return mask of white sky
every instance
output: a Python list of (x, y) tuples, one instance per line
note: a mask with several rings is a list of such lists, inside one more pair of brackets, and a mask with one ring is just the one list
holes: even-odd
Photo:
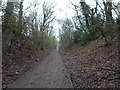
[[(55, 4), (55, 10), (54, 8), (55, 11), (54, 16), (56, 16), (56, 19), (63, 20), (61, 19), (69, 18), (70, 19), (74, 16), (75, 12), (73, 9), (72, 9), (68, 7), (73, 7), (71, 5), (71, 1), (74, 3), (77, 2), (81, 1), (80, 0), (38, 0), (38, 2), (43, 3), (45, 1), (52, 2), (53, 4), (54, 6)], [(57, 22), (58, 21), (55, 21), (53, 26), (55, 30), (55, 35), (56, 37), (59, 36), (59, 32), (58, 34), (60, 26)], [(95, 6), (95, 1), (93, 0), (85, 0), (86, 3), (91, 6)], [(28, 3), (28, 0), (24, 0), (24, 6), (26, 7)], [(115, 2), (119, 2), (119, 0), (112, 0)], [(29, 2), (32, 2), (36, 0), (34, 0), (29, 0)], [(97, 1), (101, 1), (103, 0), (99, 0)]]
[[(29, 6), (29, 2), (38, 1), (38, 3), (42, 3), (41, 4), (45, 1), (52, 2), (53, 4), (54, 6), (55, 4), (55, 10), (54, 8), (55, 11), (54, 16), (56, 16), (56, 19), (61, 20), (67, 18), (71, 19), (74, 15), (75, 13), (76, 12), (72, 9), (68, 7), (72, 7), (71, 2), (75, 3), (76, 2), (77, 3), (81, 0), (24, 0), (24, 8), (28, 7)], [(59, 36), (59, 30), (60, 26), (56, 20), (53, 25), (53, 26), (55, 30), (55, 35), (56, 37)], [(85, 0), (86, 3), (91, 6), (95, 6), (95, 1), (93, 0)], [(120, 0), (112, 0), (115, 2), (119, 2)], [(14, 0), (8, 0), (11, 1), (16, 1)], [(103, 0), (98, 0), (99, 2)], [(3, 0), (1, 1), (5, 1), (7, 0)], [(39, 9), (38, 11), (40, 11)]]

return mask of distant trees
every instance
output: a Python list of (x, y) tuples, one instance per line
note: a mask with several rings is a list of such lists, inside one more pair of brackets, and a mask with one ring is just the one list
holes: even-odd
[[(99, 37), (103, 37), (105, 41), (105, 45), (109, 45), (110, 43), (108, 42), (112, 39), (109, 39), (112, 37), (112, 33), (117, 30), (116, 27), (117, 24), (116, 24), (119, 19), (119, 14), (118, 16), (119, 9), (118, 11), (119, 5), (120, 4), (116, 4), (112, 2), (112, 0), (111, 1), (107, 0), (105, 1), (103, 0), (102, 4), (101, 4), (96, 0), (95, 0), (96, 6), (94, 7), (92, 7), (85, 2), (80, 2), (77, 4), (75, 4), (71, 3), (74, 8), (74, 9), (76, 13), (74, 17), (72, 19), (73, 24), (74, 22), (74, 27), (72, 27), (76, 30), (73, 31), (74, 35), (73, 34), (74, 42), (75, 43), (79, 43), (77, 44), (83, 45), (92, 40), (94, 40), (98, 38)], [(117, 16), (115, 19), (113, 16), (113, 10), (116, 14)], [(64, 32), (65, 35), (63, 36), (67, 36), (68, 33), (68, 31), (66, 35)], [(65, 41), (66, 42), (69, 40)], [(109, 34), (109, 38), (108, 36)]]
[(48, 28), (50, 27), (50, 23), (56, 18), (53, 16), (54, 11), (53, 10), (54, 7), (51, 3), (51, 5), (45, 2), (43, 4), (43, 15), (41, 19), (41, 23), (40, 21), (41, 24), (40, 29), (42, 33), (42, 37), (40, 38), (42, 39), (41, 42), (41, 50), (44, 50), (44, 39), (45, 41), (44, 36), (46, 32), (48, 35), (49, 29)]
[(73, 31), (74, 29), (72, 21), (69, 19), (67, 19), (63, 21), (61, 25), (60, 36), (60, 47), (64, 48), (65, 49), (70, 48), (72, 46), (73, 42)]
[[(54, 32), (53, 27), (51, 23), (54, 21), (55, 17), (53, 15), (54, 11), (53, 10), (54, 7), (53, 4), (45, 2), (41, 5), (36, 1), (32, 2), (26, 9), (23, 9), (23, 1), (25, 0), (21, 0), (18, 2), (7, 2), (6, 6), (2, 10), (3, 15), (2, 18), (2, 23), (3, 41), (3, 52), (6, 53), (12, 53), (13, 48), (15, 48), (15, 45), (19, 45), (20, 48), (26, 41), (27, 40), (32, 40), (30, 41), (37, 45), (36, 49), (40, 49), (42, 50), (47, 49), (51, 49), (56, 48), (56, 39), (53, 34)], [(38, 3), (41, 8), (39, 6), (40, 11), (37, 10), (38, 6)]]
[[(54, 29), (52, 24), (55, 19), (54, 12), (54, 7), (55, 7), (52, 3), (46, 2), (45, 2), (41, 4), (36, 1), (31, 2), (28, 7), (24, 9), (23, 4), (23, 0), (19, 0), (19, 2), (7, 2), (7, 4), (4, 4), (4, 8), (2, 8), (2, 23), (3, 41), (3, 46), (5, 50), (10, 51), (11, 48), (19, 42), (21, 42), (20, 46), (25, 43), (25, 41), (29, 39), (30, 40), (39, 47), (35, 48), (38, 49), (43, 50), (49, 47), (53, 47), (57, 46), (51, 43), (52, 42), (56, 42), (54, 35)], [(108, 44), (109, 44), (108, 34), (112, 34), (117, 28), (116, 27), (120, 28), (119, 27), (120, 16), (119, 15), (120, 12), (119, 7), (119, 3), (110, 2), (106, 1), (103, 0), (102, 4), (101, 4), (96, 0), (96, 6), (92, 7), (85, 2), (80, 2), (76, 4), (72, 4), (76, 13), (72, 20), (68, 19), (64, 20), (61, 24), (60, 36), (60, 40), (61, 46), (65, 47), (66, 48), (70, 48), (74, 42), (75, 43), (78, 44), (83, 45), (90, 41), (95, 39), (101, 36), (104, 37), (106, 46)], [(113, 17), (113, 12), (115, 13), (116, 17), (117, 18)], [(51, 42), (48, 41), (50, 40)]]

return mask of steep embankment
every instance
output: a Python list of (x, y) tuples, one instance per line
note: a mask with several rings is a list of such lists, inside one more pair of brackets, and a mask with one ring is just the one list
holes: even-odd
[(3, 52), (2, 57), (2, 64), (3, 74), (3, 78), (2, 85), (3, 83), (3, 88), (7, 87), (7, 85), (11, 83), (17, 79), (19, 77), (25, 72), (31, 68), (35, 62), (37, 62), (42, 59), (50, 53), (50, 51), (47, 51), (47, 50), (43, 52), (38, 50), (36, 50), (36, 48), (37, 46), (32, 43), (28, 40), (26, 40), (24, 44), (21, 44), (21, 42), (19, 42), (14, 45), (13, 46), (10, 52), (12, 53), (10, 54)]
[(88, 44), (82, 47), (75, 46), (70, 50), (66, 51), (62, 51), (61, 53), (64, 59), (65, 64), (67, 69), (70, 74), (71, 80), (75, 88), (79, 88), (77, 87), (84, 88), (110, 88), (119, 87), (118, 81), (119, 83), (119, 77), (118, 77), (120, 73), (119, 66), (118, 49), (118, 39), (117, 34), (114, 33), (114, 34), (111, 41), (111, 45), (105, 46), (104, 47), (103, 39), (100, 39), (100, 38), (94, 41), (89, 42)]

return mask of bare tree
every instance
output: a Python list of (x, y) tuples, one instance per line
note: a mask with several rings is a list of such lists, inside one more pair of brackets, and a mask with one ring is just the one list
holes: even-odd
[[(53, 15), (54, 11), (53, 10), (54, 6), (51, 4), (44, 2), (43, 5), (42, 9), (43, 7), (43, 17), (41, 23), (41, 28), (40, 29), (42, 33), (41, 38), (42, 39), (41, 44), (41, 50), (45, 51), (44, 50), (44, 34), (49, 26), (50, 24), (55, 18)], [(48, 32), (48, 31), (47, 30), (47, 32)]]

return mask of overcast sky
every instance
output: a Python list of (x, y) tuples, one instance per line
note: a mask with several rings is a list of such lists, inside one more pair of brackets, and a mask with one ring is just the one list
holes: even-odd
[[(55, 10), (54, 8), (55, 11), (54, 16), (56, 16), (57, 21), (58, 19), (61, 20), (67, 18), (71, 19), (74, 15), (75, 13), (75, 11), (69, 7), (72, 7), (71, 2), (75, 3), (75, 2), (77, 3), (81, 0), (24, 0), (24, 4), (23, 2), (24, 8), (25, 8), (29, 6), (29, 2), (37, 1), (39, 1), (37, 2), (42, 4), (37, 6), (41, 6), (44, 1), (52, 2), (53, 4), (54, 6), (55, 4)], [(56, 20), (53, 25), (55, 30), (55, 35), (57, 38), (59, 30), (60, 26), (57, 22)], [(95, 1), (93, 0), (85, 0), (85, 2), (89, 5), (93, 7), (95, 6)], [(113, 0), (113, 1), (118, 3), (120, 0)], [(17, 0), (8, 0), (8, 1), (12, 2)], [(1, 2), (6, 2), (7, 0), (1, 0), (3, 1)], [(103, 0), (98, 0), (98, 2), (102, 1)], [(3, 12), (0, 12), (0, 15), (3, 15), (1, 13)], [(37, 10), (40, 12), (40, 9)]]
[[(70, 19), (74, 16), (75, 12), (74, 10), (69, 7), (72, 7), (71, 2), (75, 3), (76, 2), (77, 3), (81, 0), (39, 0), (37, 1), (41, 3), (41, 4), (45, 1), (52, 2), (53, 4), (54, 5), (55, 5), (54, 11), (55, 10), (54, 16), (56, 16), (56, 19), (63, 20), (61, 19), (69, 18)], [(55, 35), (57, 38), (59, 30), (60, 26), (57, 22), (58, 21), (55, 21), (53, 26), (55, 30)], [(95, 6), (95, 1), (93, 0), (85, 0), (85, 2), (89, 5), (93, 7)], [(24, 0), (24, 7), (27, 7), (28, 3), (28, 2), (32, 2), (36, 0)], [(120, 0), (114, 0), (113, 1), (117, 2)], [(103, 0), (98, 0), (99, 2)]]

